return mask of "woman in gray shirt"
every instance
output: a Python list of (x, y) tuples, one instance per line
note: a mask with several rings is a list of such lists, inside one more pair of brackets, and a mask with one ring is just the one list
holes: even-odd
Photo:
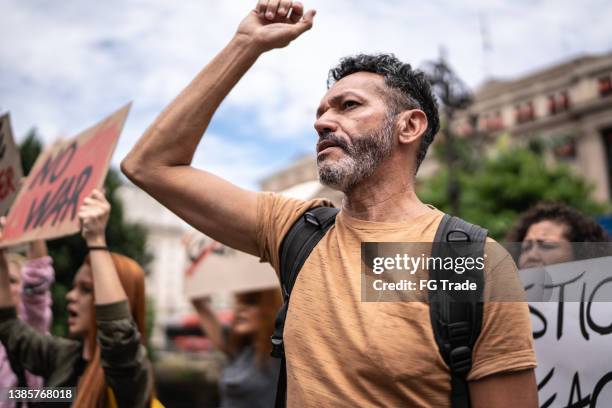
[(270, 357), (271, 348), (270, 337), (273, 333), (276, 314), (282, 303), (281, 295), (279, 289), (271, 289), (238, 294), (235, 298), (234, 319), (230, 327), (223, 327), (209, 306), (208, 297), (191, 300), (198, 314), (204, 331), (216, 347), (228, 355), (229, 363), (223, 371), (219, 383), (221, 408), (269, 408), (274, 406), (279, 368), (279, 360)]

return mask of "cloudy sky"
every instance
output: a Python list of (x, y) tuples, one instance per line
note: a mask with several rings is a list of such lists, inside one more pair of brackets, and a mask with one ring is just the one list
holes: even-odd
[[(612, 1), (606, 0), (504, 0), (420, 1), (304, 0), (306, 8), (317, 8), (314, 28), (285, 49), (275, 50), (263, 56), (224, 102), (196, 156), (195, 163), (245, 187), (256, 188), (259, 180), (303, 154), (314, 154), (315, 133), (312, 126), (316, 107), (325, 90), (326, 72), (341, 56), (358, 52), (392, 52), (417, 67), (438, 56), (441, 46), (460, 76), (474, 89), (490, 76), (512, 78), (582, 54), (611, 52)], [(156, 116), (229, 39), (240, 21), (255, 2), (239, 0), (108, 0), (103, 2), (90, 0), (0, 0), (2, 15), (0, 19), (0, 111), (10, 111), (15, 133), (19, 142), (30, 128), (36, 127), (46, 142), (74, 135), (130, 101), (134, 104), (112, 162), (117, 164)], [(488, 44), (488, 52), (483, 53), (483, 43)]]

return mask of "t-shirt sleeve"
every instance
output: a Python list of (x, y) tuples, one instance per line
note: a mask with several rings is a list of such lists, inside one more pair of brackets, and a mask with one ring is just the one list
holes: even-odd
[(319, 206), (333, 206), (329, 201), (321, 199), (310, 200), (306, 201), (286, 197), (276, 193), (266, 192), (258, 193), (257, 204), (257, 229), (256, 233), (258, 254), (261, 262), (269, 262), (278, 274), (279, 268), (279, 249), (284, 237), (296, 220), (305, 212), (311, 208)]
[[(481, 333), (475, 345), (472, 368), (467, 378), (470, 381), (478, 380), (490, 375), (498, 373), (519, 371), (536, 367), (536, 361), (532, 335), (530, 316), (527, 302), (511, 301), (500, 301), (485, 299)], [(518, 275), (516, 267), (510, 255), (507, 254), (497, 262), (493, 263), (487, 277), (499, 277), (492, 280), (492, 285), (499, 285), (509, 279), (514, 281), (510, 284), (515, 286), (518, 281)]]

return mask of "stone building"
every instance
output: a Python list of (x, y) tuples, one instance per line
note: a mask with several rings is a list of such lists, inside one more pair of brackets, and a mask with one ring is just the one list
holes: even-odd
[(513, 143), (525, 144), (537, 138), (550, 148), (550, 159), (565, 162), (594, 186), (594, 198), (600, 201), (610, 201), (612, 189), (612, 53), (602, 55), (587, 55), (510, 80), (492, 80), (486, 83), (475, 92), (473, 105), (466, 111), (457, 114), (453, 127), (457, 134), (467, 137), (484, 133), (493, 140), (506, 132)]
[(320, 198), (326, 198), (332, 201), (336, 206), (340, 206), (342, 199), (342, 193), (323, 185), (318, 181), (318, 177), (316, 165), (316, 159), (314, 155), (308, 155), (300, 158), (285, 168), (271, 175), (260, 182), (261, 190), (266, 191), (280, 192), (289, 197), (303, 199)]

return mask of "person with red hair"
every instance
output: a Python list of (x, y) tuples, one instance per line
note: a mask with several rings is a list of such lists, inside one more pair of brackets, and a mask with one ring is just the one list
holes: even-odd
[(277, 288), (239, 293), (235, 295), (234, 310), (234, 319), (229, 327), (223, 326), (211, 308), (207, 297), (192, 299), (192, 303), (198, 314), (202, 328), (215, 347), (227, 355), (230, 363), (224, 368), (219, 381), (220, 407), (225, 408), (261, 408), (274, 406), (279, 370), (279, 361), (270, 357), (271, 348), (270, 337), (274, 330), (274, 324), (277, 312), (282, 304), (281, 292)]
[(16, 318), (16, 309), (11, 296), (6, 259), (0, 249), (0, 339), (10, 357), (30, 372), (44, 378), (46, 387), (77, 387), (72, 403), (67, 401), (66, 406), (85, 408), (144, 407), (158, 403), (153, 398), (153, 381), (151, 365), (145, 347), (145, 314), (144, 271), (135, 261), (125, 256), (109, 252), (106, 245), (105, 232), (110, 212), (110, 206), (102, 192), (95, 190), (83, 201), (78, 214), (82, 227), (81, 233), (89, 249), (89, 254), (75, 276), (72, 290), (67, 294), (68, 326), (71, 340), (42, 334)]

